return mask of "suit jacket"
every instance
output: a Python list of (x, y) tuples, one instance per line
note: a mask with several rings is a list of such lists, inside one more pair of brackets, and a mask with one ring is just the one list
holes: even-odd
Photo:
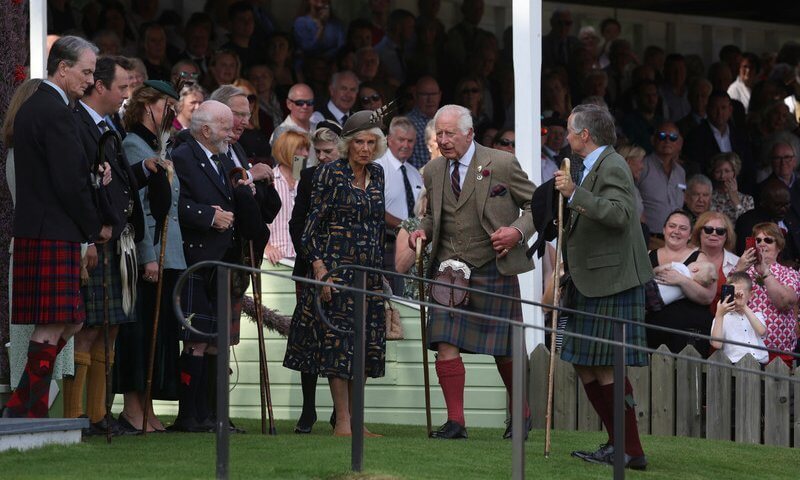
[[(104, 151), (105, 161), (110, 164), (112, 172), (112, 182), (105, 187), (109, 195), (113, 208), (117, 214), (117, 221), (112, 227), (112, 239), (118, 239), (127, 223), (131, 223), (134, 227), (136, 241), (142, 240), (144, 231), (144, 216), (138, 193), (139, 188), (144, 187), (147, 181), (140, 162), (132, 168), (124, 157), (124, 148), (121, 153), (123, 157), (121, 163), (117, 157), (117, 148), (114, 143), (110, 141), (106, 143)], [(98, 147), (101, 134), (94, 120), (83, 105), (79, 103), (73, 112), (76, 118), (82, 144), (87, 157), (93, 164), (99, 152)]]
[[(551, 33), (542, 37), (542, 65), (546, 67), (558, 65), (568, 65), (558, 60), (560, 39)], [(572, 36), (568, 36), (565, 40), (566, 44), (567, 64), (574, 51), (580, 44), (579, 38)]]
[[(474, 183), (474, 191), (481, 225), (489, 236), (500, 227), (509, 226), (515, 227), (523, 234), (524, 243), (516, 246), (504, 257), (496, 260), (499, 272), (504, 275), (515, 275), (533, 269), (533, 261), (526, 256), (527, 242), (534, 232), (533, 221), (530, 204), (535, 187), (512, 154), (475, 144), (475, 154), (471, 162), (467, 175), (477, 175), (477, 167), (481, 166), (490, 173)], [(430, 161), (424, 169), (423, 178), (428, 195), (428, 202), (426, 214), (421, 220), (420, 229), (424, 230), (427, 238), (431, 241), (432, 249), (430, 258), (436, 258), (439, 246), (444, 188), (449, 188), (449, 162), (442, 156)], [(500, 195), (492, 194), (494, 189), (505, 187), (509, 193)], [(469, 194), (468, 190), (462, 190), (461, 195)]]
[(302, 241), (302, 237), (306, 221), (310, 207), (313, 182), (313, 178), (317, 165), (301, 170), (300, 179), (297, 184), (295, 203), (289, 223), (289, 231), (296, 254), (295, 262), (292, 275), (305, 278), (311, 266), (303, 254)]
[[(685, 167), (688, 179), (691, 175), (698, 173), (709, 175), (708, 169), (711, 158), (720, 152), (719, 148), (708, 120), (703, 120), (698, 126), (691, 130), (686, 137), (682, 152), (686, 160)], [(742, 163), (742, 168), (737, 178), (739, 190), (752, 196), (755, 190), (756, 165), (753, 158), (751, 146), (746, 136), (737, 128), (729, 123), (731, 147), (733, 151), (739, 155)]]
[(101, 223), (92, 199), (92, 189), (89, 179), (89, 161), (84, 153), (74, 116), (57, 91), (43, 82), (34, 93), (20, 108), (14, 121), (15, 177), (17, 188), (17, 199), (14, 218), (13, 235), (20, 238), (59, 240), (74, 242), (86, 242), (96, 240), (101, 228)]
[[(319, 112), (325, 119), (333, 121), (339, 124), (344, 124), (340, 120), (340, 118), (338, 118), (329, 110), (327, 105), (328, 103), (326, 100), (325, 104), (321, 105), (317, 112)], [(354, 113), (352, 110), (348, 112), (344, 112), (348, 117)]]
[(591, 297), (609, 296), (643, 284), (653, 277), (635, 203), (633, 178), (625, 160), (611, 146), (607, 146), (575, 191), (568, 207), (571, 212), (566, 234), (566, 255), (569, 271), (576, 287), (584, 296)]

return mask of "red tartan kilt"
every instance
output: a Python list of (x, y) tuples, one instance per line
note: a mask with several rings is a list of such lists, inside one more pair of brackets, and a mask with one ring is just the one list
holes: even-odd
[(85, 314), (82, 296), (80, 292), (80, 274), (81, 248), (79, 243), (55, 240), (15, 238), (13, 249), (12, 324), (77, 324), (84, 322)]

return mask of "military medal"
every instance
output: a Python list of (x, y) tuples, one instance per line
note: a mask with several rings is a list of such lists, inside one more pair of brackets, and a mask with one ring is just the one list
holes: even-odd
[(480, 164), (477, 169), (478, 172), (476, 178), (477, 181), (481, 181), (484, 177), (483, 176), (483, 168)]

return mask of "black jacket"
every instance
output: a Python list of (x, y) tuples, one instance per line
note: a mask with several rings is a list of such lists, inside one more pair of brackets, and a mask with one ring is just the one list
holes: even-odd
[(303, 254), (302, 241), (302, 236), (310, 206), (313, 183), (313, 177), (318, 166), (312, 166), (301, 171), (300, 178), (297, 184), (295, 203), (289, 223), (289, 231), (296, 254), (293, 276), (302, 277), (306, 277), (310, 269), (310, 264)]

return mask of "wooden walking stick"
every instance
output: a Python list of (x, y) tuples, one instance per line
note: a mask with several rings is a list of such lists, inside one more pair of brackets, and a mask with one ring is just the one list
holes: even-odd
[[(426, 318), (426, 310), (424, 306), (420, 305), (421, 342), (422, 344), (423, 370), (425, 394), (427, 436), (431, 438), (432, 432), (429, 368)], [(422, 303), (425, 300), (424, 264), (422, 250), (422, 240), (417, 237), (416, 244), (416, 257), (418, 281), (419, 299)]]
[[(264, 334), (263, 330), (264, 326), (262, 307), (261, 288), (260, 275), (251, 270), (251, 282), (253, 286), (253, 297), (255, 306), (256, 318), (256, 322), (258, 331), (260, 382), (262, 434), (266, 434), (266, 422), (265, 407), (268, 412), (269, 422), (269, 435), (277, 435), (274, 417), (271, 396), (267, 357)], [(257, 269), (257, 264), (255, 259), (252, 239), (249, 243), (250, 261), (252, 267)]]
[(105, 395), (105, 403), (106, 411), (105, 415), (106, 425), (106, 437), (107, 443), (111, 443), (112, 436), (111, 425), (112, 394), (110, 368), (110, 304), (109, 294), (108, 275), (110, 266), (109, 261), (110, 250), (109, 252), (108, 241), (101, 246), (104, 254), (102, 279), (103, 287), (103, 324), (104, 346), (105, 370), (105, 384), (106, 388)]
[[(557, 336), (556, 332), (558, 319), (560, 312), (554, 308), (551, 313), (551, 322), (550, 363), (549, 367), (545, 433), (545, 445), (544, 454), (545, 458), (549, 458), (551, 447), (552, 413), (553, 409), (554, 383), (554, 375), (556, 356), (556, 341)], [(561, 257), (563, 230), (563, 212), (564, 198), (559, 191), (558, 196), (558, 230), (556, 248), (556, 256), (553, 275), (553, 284), (554, 290), (553, 305), (558, 308), (560, 300), (560, 293), (559, 282), (560, 284)], [(570, 159), (564, 158), (560, 169), (568, 176), (570, 175)]]

